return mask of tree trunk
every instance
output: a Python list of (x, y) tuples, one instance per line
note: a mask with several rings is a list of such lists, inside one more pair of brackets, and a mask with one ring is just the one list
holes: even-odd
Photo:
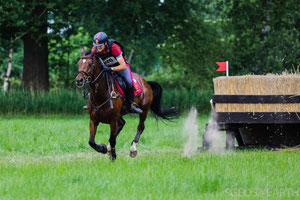
[(69, 60), (70, 54), (70, 40), (68, 40), (68, 44), (67, 57), (67, 75), (66, 86), (69, 90), (69, 72), (70, 64)]
[(133, 42), (133, 47), (132, 47), (129, 57), (128, 62), (130, 65), (134, 56), (134, 47), (136, 43), (136, 36), (134, 36), (133, 39), (132, 44)]
[[(48, 49), (47, 26), (47, 16), (45, 13), (41, 18), (36, 28), (30, 31), (25, 35), (22, 38), (24, 42), (24, 58), (23, 79), (23, 86), (32, 90), (49, 90), (49, 80), (48, 57)], [(33, 17), (37, 17), (41, 15), (41, 13), (45, 11), (45, 6), (37, 6), (33, 13)]]
[(134, 49), (131, 49), (130, 55), (128, 61), (129, 64), (131, 64), (134, 54)]
[(11, 38), (11, 46), (9, 54), (9, 59), (7, 72), (4, 80), (3, 91), (6, 92), (7, 92), (9, 79), (11, 73), (12, 67), (13, 51), (13, 41)]

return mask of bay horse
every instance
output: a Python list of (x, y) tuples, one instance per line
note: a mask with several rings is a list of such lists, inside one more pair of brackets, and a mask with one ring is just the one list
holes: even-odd
[[(87, 108), (90, 116), (90, 120), (89, 124), (90, 130), (89, 145), (98, 152), (109, 155), (112, 160), (116, 160), (116, 152), (115, 148), (116, 144), (116, 138), (121, 131), (125, 124), (125, 120), (121, 117), (129, 112), (124, 111), (125, 100), (117, 89), (116, 84), (113, 79), (111, 72), (106, 72), (102, 69), (101, 60), (90, 50), (85, 52), (83, 48), (81, 48), (81, 56), (78, 62), (78, 73), (76, 77), (76, 85), (80, 88), (87, 84), (89, 88), (89, 99), (87, 104)], [(142, 88), (142, 93), (134, 99), (137, 104), (143, 113), (139, 115), (139, 122), (136, 135), (131, 144), (130, 153), (131, 158), (137, 156), (137, 149), (136, 147), (143, 132), (145, 127), (144, 123), (148, 114), (149, 110), (151, 110), (157, 118), (158, 117), (168, 120), (178, 115), (178, 111), (174, 108), (166, 109), (161, 109), (162, 88), (157, 82), (151, 81), (145, 81), (143, 77), (132, 72), (133, 77), (139, 82)], [(95, 139), (97, 128), (100, 122), (110, 125), (110, 135), (107, 147), (105, 144), (96, 144)]]

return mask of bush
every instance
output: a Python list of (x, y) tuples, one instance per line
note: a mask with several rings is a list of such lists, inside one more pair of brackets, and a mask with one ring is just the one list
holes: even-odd
[[(47, 92), (32, 92), (25, 90), (11, 90), (6, 94), (0, 91), (0, 114), (81, 114), (86, 113), (82, 108), (87, 102), (87, 100), (82, 98), (81, 92), (77, 90), (69, 91), (71, 90), (58, 90)], [(195, 106), (199, 113), (208, 113), (210, 110), (210, 106), (209, 101), (211, 97), (212, 91), (197, 90), (175, 89), (173, 90), (169, 89), (163, 91), (162, 107), (165, 108), (174, 107), (182, 111), (189, 110), (191, 106)]]
[(196, 107), (199, 113), (203, 113), (203, 114), (211, 112), (210, 111), (210, 104), (209, 102), (212, 96), (213, 91), (207, 90), (197, 90), (193, 89), (189, 90), (185, 89), (175, 89), (173, 90), (164, 90), (163, 93), (163, 107), (174, 107), (180, 110), (180, 111), (184, 111), (189, 110), (192, 106)]
[(79, 91), (58, 90), (49, 92), (32, 92), (24, 90), (11, 90), (8, 94), (0, 93), (0, 106), (1, 108), (0, 113), (3, 114), (56, 114), (60, 113), (65, 114), (79, 114), (83, 113), (82, 106), (86, 104), (87, 100), (83, 99)]

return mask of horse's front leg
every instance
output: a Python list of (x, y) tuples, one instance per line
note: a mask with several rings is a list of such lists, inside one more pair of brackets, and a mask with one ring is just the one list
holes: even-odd
[(115, 149), (116, 143), (116, 138), (118, 134), (118, 120), (113, 120), (110, 124), (111, 133), (110, 134), (109, 143), (111, 148), (111, 152), (110, 157), (113, 161), (114, 160), (116, 159), (116, 153)]
[(94, 122), (94, 121), (90, 119), (90, 133), (89, 144), (92, 148), (98, 152), (105, 154), (107, 153), (107, 148), (105, 144), (101, 144), (99, 145), (95, 143), (95, 139), (97, 128), (99, 123), (98, 122)]
[[(119, 118), (117, 126), (116, 137), (117, 137), (123, 128), (126, 122), (121, 116), (120, 119)], [(109, 141), (108, 140), (107, 153), (110, 157), (111, 153), (111, 149), (112, 149)]]

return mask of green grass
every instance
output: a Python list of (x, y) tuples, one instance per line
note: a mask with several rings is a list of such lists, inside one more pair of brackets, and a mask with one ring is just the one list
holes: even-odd
[[(0, 199), (300, 199), (299, 187), (300, 183), (300, 152), (255, 150), (225, 152), (221, 154), (214, 154), (207, 152), (198, 152), (190, 158), (183, 157), (183, 148), (185, 141), (182, 132), (184, 117), (168, 125), (161, 122), (156, 122), (154, 118), (149, 117), (146, 122), (146, 127), (138, 146), (138, 156), (133, 159), (129, 157), (130, 143), (134, 137), (138, 119), (137, 115), (124, 117), (127, 123), (117, 140), (117, 158), (116, 162), (111, 162), (107, 156), (97, 153), (88, 146), (89, 131), (88, 126), (89, 119), (87, 115), (53, 116), (0, 116)], [(107, 125), (100, 125), (96, 139), (97, 143), (107, 143), (109, 130)], [(201, 133), (209, 116), (201, 116), (198, 121)]]

